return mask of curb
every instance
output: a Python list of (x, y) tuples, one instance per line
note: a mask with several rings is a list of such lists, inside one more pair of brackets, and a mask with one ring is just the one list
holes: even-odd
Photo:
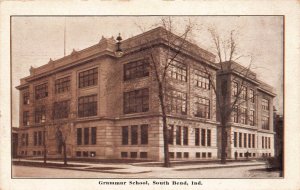
[(187, 171), (192, 170), (207, 169), (211, 169), (226, 168), (231, 168), (238, 167), (251, 166), (255, 166), (266, 165), (263, 163), (259, 164), (250, 164), (240, 165), (236, 165), (220, 166), (215, 166), (199, 167), (193, 168), (173, 169), (176, 171)]
[(133, 172), (125, 172), (115, 171), (101, 170), (103, 171), (99, 170), (87, 169), (82, 169), (66, 167), (59, 167), (49, 166), (45, 167), (37, 166), (31, 165), (33, 166), (25, 165), (14, 165), (16, 166), (33, 167), (42, 168), (59, 169), (71, 170), (78, 171), (86, 171), (99, 173), (103, 173), (120, 174), (136, 174), (149, 173), (153, 171), (149, 171)]

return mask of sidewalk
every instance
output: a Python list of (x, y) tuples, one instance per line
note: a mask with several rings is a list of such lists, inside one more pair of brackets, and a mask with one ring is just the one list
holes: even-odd
[[(222, 164), (214, 162), (215, 163), (209, 162), (186, 162), (182, 165), (178, 162), (173, 163), (173, 166), (169, 168), (161, 167), (157, 167), (163, 163), (159, 162), (155, 162), (133, 163), (132, 164), (126, 163), (115, 164), (103, 163), (85, 163), (73, 161), (68, 161), (69, 166), (34, 166), (34, 163), (43, 163), (43, 161), (41, 160), (13, 159), (13, 160), (17, 166), (19, 161), (19, 165), (32, 163), (32, 167), (46, 167), (60, 169), (64, 169), (84, 171), (97, 172), (105, 173), (126, 174), (132, 174), (147, 173), (155, 171), (160, 171), (164, 172), (173, 171), (183, 171), (198, 170), (207, 169), (226, 168), (239, 167), (254, 166), (258, 166), (265, 165), (265, 162), (261, 161), (252, 160), (248, 161), (236, 161), (238, 162), (231, 161), (226, 164)], [(63, 164), (63, 161), (47, 161), (47, 163), (59, 164)]]

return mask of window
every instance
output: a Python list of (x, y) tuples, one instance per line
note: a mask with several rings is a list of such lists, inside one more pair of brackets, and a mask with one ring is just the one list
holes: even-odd
[(43, 106), (37, 107), (35, 110), (35, 123), (45, 123), (46, 119), (46, 109), (44, 105)]
[(76, 157), (81, 157), (81, 151), (76, 151)]
[(184, 152), (184, 158), (189, 158), (189, 153), (188, 152)]
[(124, 67), (124, 78), (125, 82), (127, 80), (149, 76), (149, 62), (146, 60), (141, 60), (137, 61), (125, 64)]
[(188, 127), (183, 127), (183, 145), (188, 145)]
[(247, 100), (247, 87), (245, 86), (240, 87), (242, 88), (241, 91), (241, 97), (243, 100)]
[(80, 97), (78, 100), (78, 113), (79, 117), (83, 117), (96, 116), (97, 114), (97, 95), (92, 95), (88, 96)]
[(40, 99), (44, 98), (48, 96), (48, 84), (46, 83), (39, 85), (35, 87), (35, 97), (36, 99)]
[(202, 152), (202, 158), (206, 158), (206, 152)]
[(181, 152), (177, 152), (176, 155), (177, 158), (182, 158), (182, 153)]
[(29, 136), (27, 132), (25, 135), (25, 145), (28, 146), (29, 142)]
[(234, 106), (232, 112), (232, 120), (234, 123), (238, 123), (238, 107), (236, 106)]
[(83, 157), (88, 157), (88, 151), (83, 151)]
[(122, 126), (122, 145), (128, 145), (128, 137), (129, 133), (128, 130), (128, 126), (124, 126), (123, 128)]
[(239, 153), (239, 156), (242, 157), (243, 157), (243, 153)]
[(77, 145), (82, 145), (82, 128), (77, 128)]
[(237, 96), (238, 94), (238, 83), (237, 82), (233, 82), (232, 85), (232, 94), (233, 96)]
[(268, 111), (269, 111), (269, 100), (265, 99), (262, 99), (262, 109)]
[(264, 137), (262, 137), (262, 148), (264, 148), (264, 143), (265, 145), (264, 141)]
[(89, 128), (84, 128), (84, 144), (87, 145), (89, 144)]
[(253, 135), (249, 134), (248, 135), (248, 147), (251, 148), (251, 136)]
[(98, 77), (98, 69), (96, 68), (95, 68), (85, 71), (79, 73), (79, 88), (81, 88), (91, 86), (97, 85)]
[(134, 145), (138, 144), (138, 126), (134, 125), (135, 126), (131, 126), (131, 144)]
[(252, 148), (255, 148), (255, 134), (252, 134)]
[(187, 69), (185, 65), (177, 61), (173, 60), (171, 64), (170, 64), (168, 69), (169, 71), (169, 75), (170, 77), (180, 81), (182, 81), (186, 82), (187, 80)]
[(55, 93), (61, 93), (66, 92), (70, 90), (70, 77), (68, 77), (70, 76), (59, 79), (55, 80)]
[(174, 158), (175, 157), (174, 152), (169, 152), (169, 156), (170, 158)]
[(137, 158), (137, 152), (130, 152), (130, 157), (133, 158)]
[(208, 158), (211, 158), (212, 157), (212, 153), (210, 152), (208, 152)]
[(145, 125), (141, 125), (141, 144), (148, 144), (148, 125), (144, 124)]
[(91, 144), (94, 145), (96, 144), (97, 128), (96, 127), (92, 127), (91, 130)]
[(226, 130), (225, 132), (225, 137), (224, 146), (227, 147), (228, 145), (228, 141), (227, 143), (228, 139), (228, 134)]
[(148, 156), (147, 157), (147, 152), (140, 152), (140, 158), (147, 158)]
[(265, 137), (265, 147), (267, 150), (268, 146), (268, 139), (269, 138)]
[(205, 146), (206, 138), (206, 133), (205, 129), (201, 129), (201, 146)]
[(173, 125), (169, 125), (168, 132), (168, 143), (173, 145), (174, 137), (174, 126)]
[(202, 71), (196, 70), (195, 73), (196, 86), (204, 89), (208, 89), (208, 90), (210, 89), (210, 85), (209, 76), (208, 74)]
[(249, 113), (249, 124), (252, 126), (254, 126), (254, 120), (255, 116), (254, 118), (255, 114), (255, 111), (254, 110), (250, 110)]
[(29, 124), (29, 111), (24, 111), (23, 114), (23, 124), (24, 126), (28, 126)]
[(96, 152), (95, 151), (91, 151), (90, 153), (90, 157), (95, 157), (96, 156)]
[(25, 105), (29, 104), (29, 100), (30, 96), (29, 95), (29, 91), (25, 91), (23, 94), (23, 104)]
[(176, 145), (181, 145), (181, 126), (176, 126)]
[(21, 137), (21, 146), (25, 146), (26, 145), (25, 138), (25, 134), (22, 134)]
[(247, 135), (248, 134), (244, 133), (244, 146), (246, 149), (247, 145)]
[(262, 129), (269, 130), (269, 117), (263, 116), (262, 117)]
[(121, 152), (121, 158), (127, 158), (128, 157), (128, 153), (126, 152)]
[(168, 90), (166, 96), (167, 110), (170, 114), (171, 113), (186, 115), (187, 113), (187, 94), (182, 92), (180, 92), (176, 90)]
[(39, 131), (38, 134), (38, 145), (40, 145), (40, 147), (43, 143), (42, 131)]
[(199, 128), (195, 128), (195, 145), (198, 146), (200, 145), (200, 132)]
[(240, 117), (240, 123), (245, 124), (246, 124), (247, 110), (246, 108), (241, 108)]
[(149, 92), (148, 88), (144, 88), (146, 89), (141, 89), (128, 92), (125, 92), (124, 95), (124, 112), (125, 114), (134, 113), (145, 112), (149, 111)]
[(34, 146), (38, 145), (37, 144), (37, 132), (34, 132)]
[(255, 102), (254, 91), (255, 90), (249, 89), (249, 96), (250, 102), (254, 103)]
[[(207, 146), (211, 146), (211, 130), (209, 129), (207, 129)], [(226, 136), (227, 136), (227, 135), (226, 134)]]
[(242, 133), (239, 133), (239, 147), (242, 147)]
[(270, 149), (271, 148), (271, 144), (269, 143), (271, 143), (270, 138), (269, 136), (268, 139), (268, 148)]
[(210, 100), (208, 99), (202, 98), (198, 97), (200, 98), (197, 98), (197, 100), (196, 104), (197, 110), (195, 115), (196, 117), (205, 118), (209, 119), (210, 117)]
[(234, 147), (237, 147), (237, 132), (234, 132)]
[(196, 152), (195, 156), (197, 157), (195, 158), (200, 158), (200, 152)]
[(65, 100), (67, 101), (54, 102), (53, 107), (53, 118), (55, 119), (59, 119), (68, 118), (69, 116), (70, 105), (70, 101), (69, 100)]

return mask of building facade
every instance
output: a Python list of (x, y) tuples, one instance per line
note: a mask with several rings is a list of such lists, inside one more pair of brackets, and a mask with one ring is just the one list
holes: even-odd
[[(123, 56), (116, 55), (116, 41), (112, 38), (102, 38), (98, 44), (80, 51), (74, 51), (69, 55), (55, 61), (51, 60), (44, 66), (30, 69), (30, 76), (21, 79), (21, 83), (17, 88), (20, 92), (20, 128), (18, 132), (18, 154), (25, 156), (40, 156), (45, 153), (50, 157), (58, 157), (62, 155), (61, 141), (67, 142), (66, 150), (68, 157), (79, 158), (163, 160), (163, 132), (161, 111), (158, 96), (158, 89), (154, 72), (151, 68), (151, 63), (146, 50), (150, 48), (155, 52), (155, 58), (161, 60), (165, 58), (166, 50), (171, 49), (172, 53), (176, 52), (176, 48), (172, 47), (166, 40), (166, 32), (163, 28), (159, 27), (123, 41), (122, 44)], [(207, 72), (216, 77), (219, 67), (215, 62), (215, 55), (187, 41), (180, 54), (171, 63), (168, 69), (168, 89), (165, 95), (169, 138), (169, 154), (171, 159), (215, 159), (219, 157), (218, 129), (216, 96), (211, 87), (211, 82), (216, 83), (217, 77), (212, 81), (208, 79)], [(262, 128), (261, 116), (272, 113), (272, 94), (261, 85), (265, 83), (259, 83), (254, 85), (253, 89), (260, 94), (260, 98), (255, 99), (255, 126), (236, 126), (233, 122), (231, 134), (240, 133), (250, 135), (255, 135), (255, 153), (254, 157), (264, 154), (273, 154), (274, 148), (260, 148), (261, 143), (267, 142), (266, 147), (273, 147), (274, 135), (271, 131), (273, 122), (269, 119), (268, 129)], [(262, 110), (261, 105), (266, 98), (269, 102), (267, 110)], [(232, 152), (237, 149), (232, 145), (228, 150), (228, 155), (232, 156)]]
[[(267, 84), (257, 79), (256, 74), (249, 69), (232, 61), (233, 62), (224, 62), (222, 69), (219, 70), (217, 74), (217, 81), (219, 90), (217, 95), (221, 96), (221, 84), (226, 81), (228, 91), (226, 99), (227, 109), (232, 109), (228, 124), (226, 128), (227, 138), (226, 142), (227, 146), (226, 151), (227, 157), (236, 159), (240, 158), (263, 157), (274, 157), (274, 140), (273, 117), (273, 99), (275, 96), (275, 90)], [(218, 139), (221, 139), (221, 130), (219, 127), (218, 134)], [(221, 150), (221, 141), (219, 141), (219, 155)]]

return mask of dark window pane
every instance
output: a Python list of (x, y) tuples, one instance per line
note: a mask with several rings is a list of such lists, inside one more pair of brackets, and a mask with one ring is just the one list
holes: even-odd
[(188, 145), (188, 127), (183, 127), (183, 145)]
[(68, 77), (70, 76), (59, 79), (55, 80), (55, 93), (61, 93), (66, 92), (70, 90), (70, 77)]
[(124, 93), (124, 113), (127, 114), (132, 113), (145, 112), (149, 111), (149, 92), (148, 88), (144, 88), (146, 89), (141, 89)]
[(177, 145), (181, 145), (181, 126), (176, 126), (176, 143)]
[(124, 80), (127, 80), (149, 76), (149, 64), (148, 60), (139, 60), (139, 61), (128, 63), (124, 65)]
[(148, 144), (148, 125), (141, 125), (141, 144)]
[[(207, 129), (207, 146), (211, 146), (211, 130), (209, 129)], [(226, 134), (226, 136), (227, 136), (227, 135)]]
[(173, 144), (174, 138), (174, 126), (172, 125), (170, 125), (168, 131), (168, 142), (169, 144)]
[(82, 129), (81, 128), (77, 128), (77, 145), (82, 145)]
[(80, 97), (78, 100), (78, 113), (79, 117), (83, 117), (96, 116), (97, 114), (97, 101), (96, 99), (97, 95), (92, 95), (88, 96)]
[(89, 144), (89, 128), (84, 128), (84, 143), (85, 145)]
[(39, 85), (35, 87), (35, 98), (38, 99), (44, 98), (48, 96), (48, 84), (46, 83)]
[(97, 128), (96, 127), (92, 127), (91, 130), (91, 144), (95, 145), (96, 144), (96, 140), (97, 130), (96, 131)]
[(134, 145), (138, 144), (138, 126), (131, 126), (131, 144)]
[(91, 86), (97, 85), (98, 77), (98, 69), (96, 68), (95, 68), (85, 71), (79, 73), (79, 88), (81, 88)]
[(122, 145), (128, 145), (128, 133), (129, 135), (128, 131), (128, 127), (126, 126), (125, 126), (123, 127), (122, 128)]

